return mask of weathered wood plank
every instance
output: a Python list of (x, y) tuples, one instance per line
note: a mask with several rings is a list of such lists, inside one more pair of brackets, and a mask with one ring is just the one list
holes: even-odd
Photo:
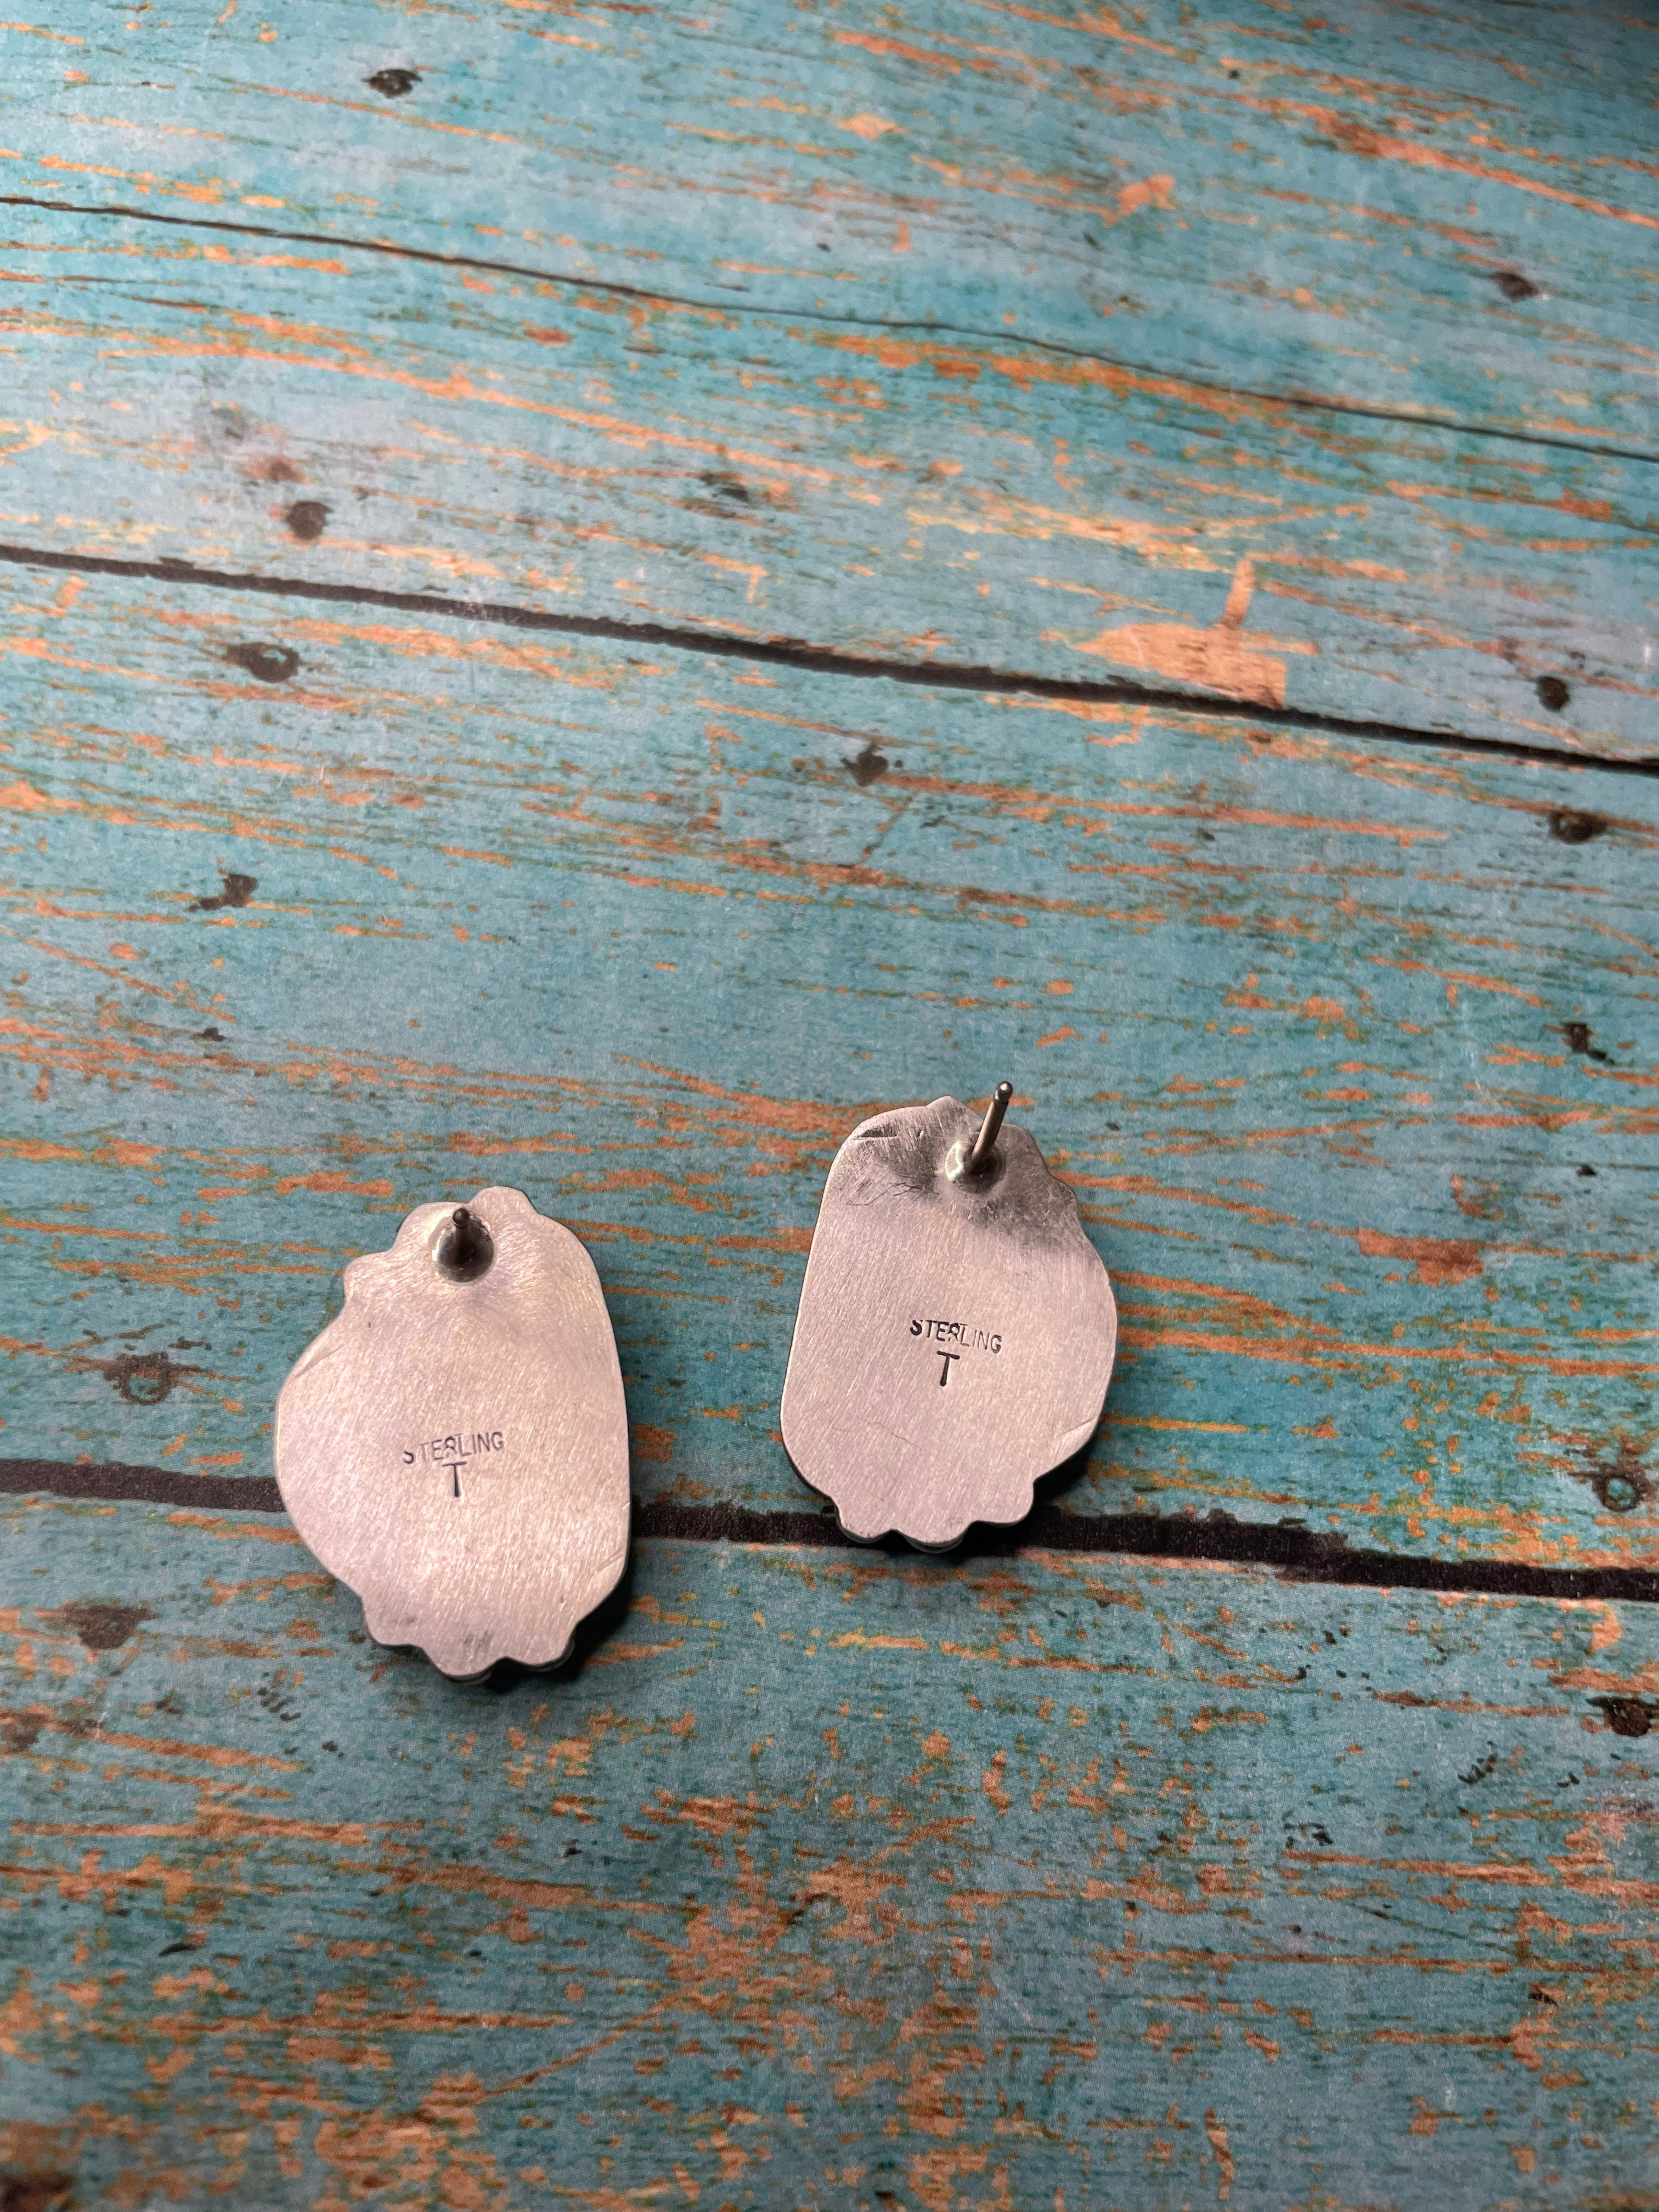
[(495, 0), (446, 7), (290, 3), (274, 19), (194, 0), (154, 13), (82, 0), (6, 32), (5, 191), (357, 237), (775, 307), (1024, 336), (1221, 381), (1654, 450), (1654, 317), (1658, 195), (1652, 161), (1653, 39), (1644, 22), (1601, 8), (1468, 9), (1358, 4), (1334, 19), (1272, 6), (1205, 12), (1164, 0), (1126, 15), (1095, 6), (791, 6), (732, 0), (687, 15), (600, 5), (568, 12)]
[(359, 1610), (280, 1526), (131, 1507), (24, 1507), (8, 1503), (0, 1661), (7, 1821), (0, 1894), (0, 2155), (11, 2179), (74, 2176), (76, 2204), (518, 2206), (533, 2203), (966, 2207), (1523, 2206), (1645, 2202), (1659, 2177), (1652, 2100), (1656, 1771), (1647, 1729), (1659, 1681), (1650, 1612), (1285, 1586), (1263, 1575), (1028, 1555), (969, 1565), (650, 1542), (638, 1548), (629, 1608), (573, 1676), (468, 1692), (363, 1642)]
[(224, 572), (448, 593), (919, 662), (945, 661), (1083, 683), (1116, 678), (1322, 714), (1611, 754), (1654, 752), (1659, 481), (1650, 462), (1257, 400), (998, 339), (939, 342), (854, 325), (672, 304), (352, 251), (286, 248), (11, 210), (0, 263), (18, 282), (1, 314), (0, 538), (46, 550), (195, 562)]
[(1639, 775), (1334, 739), (1207, 717), (924, 690), (386, 616), (302, 614), (253, 598), (15, 574), (5, 612), (8, 1262), (3, 1279), (7, 1455), (267, 1473), (270, 1409), (281, 1374), (333, 1309), (339, 1267), (420, 1200), (510, 1179), (592, 1247), (618, 1328), (643, 1495), (799, 1508), (808, 1502), (776, 1442), (776, 1395), (823, 1170), (853, 1121), (885, 1102), (984, 1092), (1007, 1071), (1115, 1278), (1125, 1328), (1105, 1425), (1064, 1500), (1082, 1510), (1214, 1509), (1439, 1556), (1635, 1565), (1659, 1559), (1652, 1493), (1655, 785)]

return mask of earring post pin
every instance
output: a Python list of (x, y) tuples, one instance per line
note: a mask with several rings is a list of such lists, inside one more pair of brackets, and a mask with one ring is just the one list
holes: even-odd
[(981, 1173), (988, 1167), (994, 1152), (1000, 1131), (1013, 1094), (1012, 1084), (1006, 1079), (1000, 1083), (989, 1103), (981, 1127), (963, 1166), (963, 1173), (969, 1176)]

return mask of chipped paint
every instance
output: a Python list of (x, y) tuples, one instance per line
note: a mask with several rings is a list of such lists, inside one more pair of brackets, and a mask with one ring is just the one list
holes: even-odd
[[(1118, 709), (1129, 744), (1047, 704), (865, 684), (434, 625), (429, 617), (304, 612), (97, 580), (62, 606), (53, 584), (15, 597), (0, 633), (56, 641), (9, 696), (13, 765), (33, 790), (72, 799), (13, 860), (14, 962), (0, 1050), (20, 1074), (6, 1138), (16, 1310), (3, 1316), (7, 1453), (266, 1474), (273, 1381), (332, 1310), (340, 1267), (471, 1159), (497, 1158), (594, 1251), (623, 1345), (642, 1497), (805, 1509), (776, 1437), (776, 1392), (823, 1173), (848, 1127), (895, 1102), (984, 1091), (1001, 1064), (1118, 1284), (1123, 1336), (1106, 1423), (1064, 1498), (1081, 1510), (1299, 1515), (1362, 1546), (1589, 1566), (1654, 1560), (1651, 1243), (1627, 1181), (1652, 1127), (1650, 859), (1659, 836), (1634, 781), (1141, 708)], [(297, 656), (298, 673), (249, 706), (221, 692), (226, 648), (252, 636)], [(1223, 619), (1247, 620), (1261, 573), (1233, 562)], [(245, 906), (201, 907), (228, 874), (258, 881)], [(1565, 808), (1607, 827), (1573, 845), (1553, 830)], [(352, 794), (353, 846), (337, 842), (339, 793)]]
[[(1579, 2203), (1624, 2188), (1646, 2158), (1644, 2065), (1656, 1878), (1648, 1753), (1606, 1715), (1607, 1608), (1282, 1584), (1261, 1571), (1026, 1554), (946, 1563), (743, 1547), (640, 1545), (628, 1610), (567, 1674), (469, 1692), (364, 1642), (348, 1600), (318, 1635), (316, 1589), (262, 1575), (227, 1591), (222, 1535), (139, 1507), (39, 1509), (13, 1502), (3, 1540), (28, 1568), (31, 1607), (0, 1628), (0, 1744), (14, 1814), (0, 1889), (15, 1955), (0, 1954), (0, 2151), (8, 2170), (73, 2176), (80, 2199), (310, 2203), (383, 2192), (419, 2207), (506, 2206), (531, 2163), (574, 2203), (704, 2202), (858, 2205), (885, 2173), (941, 2212), (1019, 2205), (1513, 2204), (1518, 2171)], [(46, 1690), (17, 1667), (23, 1644), (125, 1577), (154, 1609), (140, 1650), (87, 1650)], [(1620, 1608), (1620, 1679), (1659, 1684), (1646, 1613)], [(1340, 2052), (1346, 2125), (1309, 2131)], [(1071, 1674), (1009, 1668), (1014, 1648), (1072, 1654)], [(661, 1657), (595, 1669), (631, 1646)]]

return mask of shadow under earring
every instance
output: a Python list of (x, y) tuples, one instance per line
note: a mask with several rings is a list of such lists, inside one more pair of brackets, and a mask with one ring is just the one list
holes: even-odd
[(781, 1403), (782, 1440), (799, 1474), (832, 1501), (846, 1534), (872, 1542), (895, 1530), (921, 1548), (950, 1548), (975, 1521), (1008, 1524), (1030, 1511), (1035, 1480), (1081, 1449), (1098, 1424), (1115, 1352), (1116, 1310), (1106, 1269), (1082, 1230), (1073, 1193), (1052, 1175), (1029, 1131), (1003, 1121), (1013, 1091), (1005, 1081), (983, 1117), (951, 1097), (880, 1115), (860, 1124), (842, 1144), (830, 1170), (802, 1288)]

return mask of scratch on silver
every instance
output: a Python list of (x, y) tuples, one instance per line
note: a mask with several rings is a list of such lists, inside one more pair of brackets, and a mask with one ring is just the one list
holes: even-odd
[(422, 1205), (406, 1217), (390, 1250), (361, 1256), (346, 1267), (344, 1310), (301, 1354), (277, 1397), (275, 1447), (277, 1484), (298, 1531), (324, 1565), (362, 1596), (368, 1632), (380, 1644), (418, 1647), (446, 1675), (475, 1680), (503, 1657), (535, 1668), (556, 1664), (569, 1653), (577, 1624), (616, 1587), (626, 1561), (629, 1528), (627, 1416), (617, 1349), (594, 1265), (577, 1237), (514, 1189), (488, 1188), (467, 1203)]
[(1030, 1511), (1036, 1480), (1082, 1448), (1099, 1421), (1115, 1354), (1117, 1316), (1107, 1271), (1081, 1228), (1074, 1194), (1050, 1173), (1030, 1133), (1003, 1120), (1012, 1087), (1002, 1085), (984, 1119), (951, 1097), (865, 1121), (843, 1142), (830, 1171), (804, 1281), (781, 1408), (784, 1445), (804, 1480), (831, 1498), (846, 1534), (869, 1541), (896, 1530), (918, 1547), (948, 1549), (976, 1521), (1008, 1524)]

